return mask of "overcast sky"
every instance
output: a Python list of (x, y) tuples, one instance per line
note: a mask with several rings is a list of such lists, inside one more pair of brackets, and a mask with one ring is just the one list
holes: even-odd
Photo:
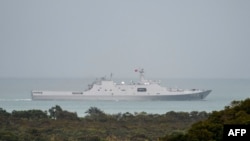
[(108, 75), (112, 72), (115, 77), (135, 77), (134, 69), (138, 67), (144, 68), (148, 77), (181, 78), (250, 78), (250, 0), (122, 0), (39, 0), (0, 0), (0, 77), (96, 77)]

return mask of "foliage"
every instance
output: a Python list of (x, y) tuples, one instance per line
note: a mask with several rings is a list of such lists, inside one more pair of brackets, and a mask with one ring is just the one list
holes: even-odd
[(96, 116), (100, 115), (104, 115), (105, 113), (103, 111), (96, 107), (90, 107), (85, 113), (89, 114), (91, 116), (98, 115)]
[(1, 108), (0, 109), (0, 116), (3, 117), (8, 117), (12, 114), (9, 113), (5, 110)]
[(62, 141), (67, 140), (82, 141), (80, 140), (89, 141), (118, 141), (123, 140), (130, 141), (151, 141), (155, 140), (164, 141), (210, 141), (214, 140), (218, 141), (222, 140), (222, 136), (223, 124), (250, 124), (250, 98), (243, 101), (233, 101), (230, 106), (226, 106), (224, 110), (218, 111), (214, 111), (210, 113), (193, 111), (191, 112), (177, 112), (171, 111), (164, 114), (149, 114), (145, 112), (135, 113), (134, 114), (127, 112), (126, 113), (108, 114), (96, 107), (90, 107), (86, 112), (88, 116), (82, 117), (78, 117), (76, 113), (68, 112), (57, 105), (51, 108), (47, 111), (36, 110), (18, 111), (13, 111), (9, 113), (0, 107), (0, 141), (8, 140), (9, 141), (24, 141), (28, 140), (41, 141)]
[(221, 141), (223, 136), (223, 125), (226, 124), (245, 124), (249, 125), (250, 123), (250, 100), (249, 98), (242, 101), (232, 101), (230, 105), (225, 107), (224, 110), (218, 111), (213, 111), (206, 120), (200, 121), (193, 124), (186, 134), (184, 133), (179, 134), (178, 136), (169, 134), (164, 137), (160, 138), (161, 141), (174, 141), (178, 140), (187, 141), (201, 141), (199, 140), (206, 141)]
[(53, 119), (57, 119), (59, 120), (64, 119), (73, 120), (77, 120), (78, 118), (76, 113), (73, 113), (63, 110), (62, 109), (60, 106), (56, 105), (56, 106), (49, 109), (49, 115), (50, 113), (49, 117)]
[(107, 116), (103, 111), (96, 107), (91, 107), (84, 113), (87, 113), (88, 114), (86, 118), (89, 119), (96, 121), (106, 121), (107, 117)]
[(55, 105), (47, 111), (36, 110), (18, 111), (15, 110), (9, 113), (0, 108), (0, 140), (16, 140), (21, 141), (30, 140), (53, 141), (73, 140), (78, 141), (82, 140), (97, 141), (120, 141), (118, 140), (148, 141), (157, 140), (157, 138), (165, 134), (177, 131), (186, 131), (194, 122), (206, 119), (208, 114), (203, 112), (194, 112), (190, 113), (184, 112), (176, 112), (172, 111), (162, 115), (156, 114), (149, 114), (145, 112), (135, 113), (133, 114), (128, 112), (115, 114), (107, 114), (98, 108), (96, 107), (91, 107), (86, 111), (87, 115), (84, 117), (78, 117), (76, 113), (69, 112), (62, 109), (59, 105)]
[(18, 118), (33, 119), (41, 119), (48, 118), (47, 113), (40, 110), (36, 110), (20, 111), (16, 111), (14, 110), (11, 115), (12, 115), (12, 117)]

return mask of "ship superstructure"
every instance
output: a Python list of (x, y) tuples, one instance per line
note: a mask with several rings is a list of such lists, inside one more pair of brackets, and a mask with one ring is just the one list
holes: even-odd
[(35, 100), (117, 100), (115, 101), (124, 100), (201, 100), (205, 98), (212, 90), (192, 89), (186, 89), (172, 88), (162, 87), (159, 81), (146, 80), (144, 76), (144, 72), (143, 68), (138, 70), (134, 70), (140, 74), (140, 79), (137, 83), (132, 81), (127, 84), (123, 81), (120, 83), (115, 83), (112, 78), (108, 79), (104, 77), (93, 82), (92, 84), (88, 85), (88, 89), (84, 91), (80, 92), (76, 91), (75, 92), (61, 91), (32, 91), (32, 99)]

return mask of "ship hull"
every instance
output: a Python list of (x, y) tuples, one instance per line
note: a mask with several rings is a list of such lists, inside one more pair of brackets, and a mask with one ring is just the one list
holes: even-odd
[(86, 101), (93, 100), (103, 100), (120, 101), (124, 100), (129, 101), (150, 101), (148, 100), (155, 101), (171, 101), (193, 100), (201, 100), (205, 98), (212, 90), (192, 89), (186, 89), (174, 88), (162, 87), (159, 81), (148, 80), (144, 78), (144, 70), (140, 69), (138, 72), (140, 73), (140, 82), (135, 82), (131, 81), (131, 82), (127, 84), (123, 81), (119, 83), (114, 82), (111, 78), (106, 80), (106, 77), (103, 77), (94, 81), (93, 83), (89, 84), (87, 89), (83, 92), (79, 92), (73, 91), (75, 92), (59, 91), (32, 91), (31, 95), (33, 100), (88, 100)]
[(202, 91), (193, 93), (184, 94), (178, 93), (180, 94), (176, 94), (170, 95), (172, 94), (163, 95), (165, 94), (157, 95), (111, 95), (89, 95), (79, 92), (41, 92), (40, 94), (36, 94), (36, 92), (32, 92), (32, 99), (35, 100), (84, 100), (82, 101), (87, 100), (87, 101), (92, 100), (114, 101), (175, 101), (194, 100), (202, 100), (212, 91), (210, 90), (204, 90), (206, 91)]

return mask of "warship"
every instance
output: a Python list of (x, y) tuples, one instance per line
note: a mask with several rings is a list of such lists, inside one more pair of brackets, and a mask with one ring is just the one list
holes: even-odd
[(202, 100), (206, 98), (212, 90), (194, 89), (186, 89), (174, 88), (164, 87), (160, 85), (160, 81), (154, 81), (145, 79), (144, 74), (144, 69), (136, 69), (135, 72), (138, 72), (140, 76), (140, 81), (136, 82), (131, 81), (131, 82), (127, 84), (123, 81), (119, 83), (117, 83), (112, 80), (112, 76), (108, 79), (105, 77), (96, 80), (92, 83), (88, 85), (88, 88), (84, 91), (48, 91), (32, 90), (31, 92), (32, 100), (106, 100), (117, 101), (128, 100), (126, 101), (134, 100), (143, 101), (147, 100), (156, 101), (172, 101), (195, 100)]

